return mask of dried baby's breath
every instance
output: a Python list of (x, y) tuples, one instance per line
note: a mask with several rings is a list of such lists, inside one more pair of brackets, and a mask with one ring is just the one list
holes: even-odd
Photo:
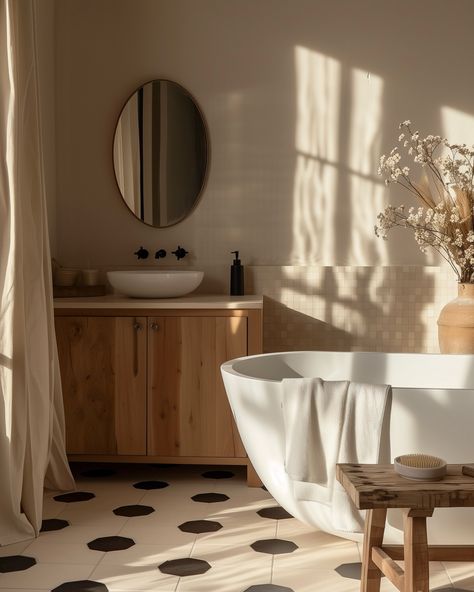
[[(389, 206), (377, 216), (376, 235), (386, 239), (388, 233), (393, 227), (398, 226), (411, 229), (422, 252), (426, 252), (429, 247), (440, 253), (453, 269), (459, 281), (465, 283), (474, 282), (474, 232), (473, 227), (474, 205), (474, 147), (463, 144), (451, 144), (439, 135), (429, 135), (421, 139), (418, 131), (413, 131), (409, 119), (400, 124), (399, 146), (394, 147), (389, 155), (381, 155), (378, 173), (384, 177), (386, 186), (395, 183), (400, 185), (414, 195), (419, 204), (418, 208), (410, 207), (407, 212), (404, 206)], [(408, 156), (422, 168), (421, 179), (416, 183), (412, 180), (410, 167), (402, 161)]]

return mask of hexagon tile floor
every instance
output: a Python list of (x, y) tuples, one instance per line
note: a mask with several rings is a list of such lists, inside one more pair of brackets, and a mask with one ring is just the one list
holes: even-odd
[[(78, 464), (74, 466), (78, 490), (70, 493), (46, 492), (43, 527), (39, 538), (16, 545), (0, 548), (0, 591), (117, 592), (357, 592), (359, 588), (360, 558), (358, 545), (303, 525), (278, 506), (269, 493), (260, 488), (247, 488), (243, 468), (227, 469), (150, 465), (121, 465), (111, 466)], [(431, 588), (440, 592), (474, 590), (474, 564), (431, 563)], [(384, 578), (380, 592), (395, 590)]]

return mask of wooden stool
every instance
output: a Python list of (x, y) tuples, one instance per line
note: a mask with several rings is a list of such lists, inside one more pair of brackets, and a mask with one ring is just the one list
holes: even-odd
[[(395, 473), (392, 465), (362, 464), (338, 464), (336, 476), (358, 508), (367, 510), (365, 524), (361, 581), (361, 592), (379, 592), (381, 576), (385, 575), (399, 591), (406, 592), (429, 592), (429, 561), (474, 561), (474, 546), (427, 546), (426, 518), (431, 517), (436, 507), (474, 507), (474, 478), (462, 474), (462, 465), (448, 465), (447, 476), (440, 481), (432, 482), (410, 481)], [(404, 545), (383, 546), (387, 508), (400, 508), (404, 510)], [(394, 560), (405, 560), (404, 571)]]

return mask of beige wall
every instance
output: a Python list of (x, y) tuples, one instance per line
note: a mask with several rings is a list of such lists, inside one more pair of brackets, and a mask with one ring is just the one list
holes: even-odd
[[(284, 303), (290, 302), (290, 310), (349, 333), (354, 338), (322, 340), (302, 335), (298, 323), (284, 320), (278, 338), (266, 324), (266, 349), (318, 346), (341, 348), (399, 349), (430, 350), (436, 347), (433, 311), (427, 316), (425, 309), (454, 289), (448, 275), (433, 268), (414, 268), (408, 287), (418, 290), (415, 308), (407, 290), (399, 290), (396, 310), (387, 304), (403, 270), (400, 265), (429, 265), (437, 262), (418, 253), (411, 238), (400, 235), (385, 243), (372, 235), (376, 213), (390, 198), (376, 174), (378, 156), (396, 144), (399, 122), (409, 117), (425, 133), (442, 133), (457, 141), (474, 142), (471, 71), (473, 2), (456, 0), (448, 4), (441, 0), (400, 0), (395, 7), (379, 0), (62, 0), (56, 1), (57, 256), (64, 265), (112, 267), (136, 265), (133, 253), (138, 246), (172, 251), (179, 243), (193, 254), (188, 263), (207, 270), (205, 290), (226, 291), (229, 252), (238, 248), (247, 267), (249, 286), (271, 296), (270, 317), (284, 319)], [(158, 230), (137, 222), (121, 202), (112, 167), (112, 142), (116, 120), (126, 98), (139, 84), (157, 77), (174, 79), (194, 94), (208, 121), (212, 149), (209, 181), (200, 203), (189, 218), (173, 228)], [(423, 327), (423, 338), (405, 339), (403, 328), (417, 322)], [(399, 318), (400, 338), (394, 342), (388, 327), (394, 309)], [(377, 319), (377, 337), (367, 338), (372, 317)], [(346, 273), (352, 274), (352, 292), (344, 297)], [(311, 277), (324, 271), (326, 280), (317, 288)]]
[(52, 256), (56, 256), (56, 164), (55, 159), (56, 155), (55, 148), (55, 49), (55, 0), (37, 0), (36, 4), (39, 78), (42, 133), (45, 181), (49, 230)]

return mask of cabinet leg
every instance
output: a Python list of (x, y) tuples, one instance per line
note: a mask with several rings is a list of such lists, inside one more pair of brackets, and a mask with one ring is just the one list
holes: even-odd
[(360, 592), (379, 592), (382, 573), (372, 561), (372, 547), (382, 547), (383, 541), (387, 509), (381, 509), (367, 510), (365, 521), (364, 537), (363, 542), (363, 553)]
[(247, 468), (247, 486), (250, 487), (260, 487), (262, 486), (262, 482), (259, 477), (250, 461), (248, 461)]
[(404, 551), (405, 573), (405, 592), (429, 592), (429, 560), (427, 540), (426, 520), (426, 516), (412, 516), (410, 510), (404, 511)]

